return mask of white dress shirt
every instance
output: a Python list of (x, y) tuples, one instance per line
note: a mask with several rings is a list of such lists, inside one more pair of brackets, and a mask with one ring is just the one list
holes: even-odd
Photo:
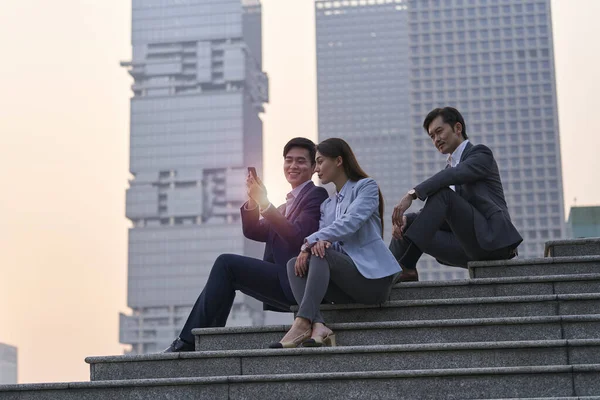
[[(468, 138), (462, 142), (455, 150), (452, 154), (448, 156), (447, 163), (450, 167), (456, 167), (460, 162), (460, 160), (464, 151), (464, 150), (469, 142)], [(449, 186), (451, 190), (456, 191), (455, 185), (451, 185)]]
[[(286, 197), (286, 207), (284, 212), (284, 216), (288, 217), (288, 211), (292, 209), (296, 201), (296, 199), (300, 193), (303, 189), (311, 180), (307, 180), (307, 181), (293, 189)], [(268, 206), (267, 209), (269, 208)]]

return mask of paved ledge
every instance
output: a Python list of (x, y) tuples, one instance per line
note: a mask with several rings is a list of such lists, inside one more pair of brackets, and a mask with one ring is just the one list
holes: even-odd
[(539, 398), (541, 397), (531, 398), (512, 398), (492, 399), (477, 399), (480, 400), (600, 400), (600, 397), (595, 396), (593, 397), (589, 397), (586, 396), (582, 397), (547, 397)]
[(586, 255), (584, 256), (577, 256), (555, 257), (523, 259), (484, 261), (475, 261), (469, 263), (469, 276), (472, 278), (494, 278), (522, 276), (540, 276), (570, 274), (592, 274), (597, 273), (600, 269), (600, 255)]
[(147, 379), (111, 381), (77, 382), (38, 384), (0, 385), (0, 393), (12, 391), (53, 390), (122, 387), (157, 386), (167, 385), (172, 386), (178, 385), (219, 384), (248, 382), (315, 381), (371, 379), (426, 377), (497, 375), (564, 373), (579, 372), (593, 372), (600, 371), (600, 365), (592, 364), (593, 365), (569, 366), (536, 366), (514, 367), (484, 368), (436, 369), (432, 370), (396, 371), (345, 372), (331, 373), (291, 374), (225, 376), (215, 377), (189, 378)]
[(0, 387), (0, 397), (10, 399), (53, 400), (57, 398), (72, 400), (151, 398), (186, 399), (193, 398), (222, 399), (275, 398), (279, 399), (314, 398), (321, 397), (324, 393), (331, 399), (366, 398), (397, 399), (399, 393), (407, 394), (403, 398), (414, 400), (433, 399), (459, 399), (544, 396), (548, 397), (595, 394), (598, 388), (597, 377), (600, 366), (591, 364), (578, 368), (574, 366), (538, 366), (412, 370), (393, 370), (358, 372), (302, 373), (270, 375), (220, 376), (205, 378), (167, 378), (63, 383), (43, 385), (12, 385)]
[[(320, 306), (321, 311), (339, 310), (362, 309), (370, 309), (389, 308), (418, 306), (441, 305), (476, 304), (511, 303), (533, 302), (563, 300), (600, 300), (600, 293), (586, 293), (582, 294), (563, 294), (541, 295), (517, 296), (484, 297), (466, 298), (442, 299), (406, 300), (400, 300), (390, 301), (377, 305), (351, 304), (331, 304), (333, 305), (326, 304)], [(297, 306), (291, 309), (297, 310)]]
[[(338, 335), (338, 344), (344, 346), (352, 346), (406, 344), (484, 342), (577, 339), (596, 339), (600, 328), (600, 316), (597, 311), (588, 310), (584, 312), (570, 312), (562, 316), (553, 314), (542, 315), (516, 316), (507, 315), (503, 317), (493, 314), (494, 318), (484, 315), (456, 318), (459, 316), (409, 320), (384, 320), (373, 322), (345, 322), (333, 323), (329, 325)], [(252, 327), (236, 328), (233, 332), (225, 328), (194, 329), (197, 351), (204, 351), (264, 349), (268, 343), (280, 340), (290, 326), (277, 327)], [(558, 307), (560, 302), (553, 302), (551, 307)]]
[(583, 244), (596, 243), (600, 243), (600, 237), (591, 237), (587, 238), (582, 238), (568, 239), (554, 240), (545, 242), (546, 247), (547, 246), (560, 245), (574, 245)]
[(88, 357), (84, 360), (89, 364), (98, 363), (117, 363), (139, 361), (160, 361), (178, 359), (197, 359), (225, 357), (286, 356), (299, 354), (303, 355), (320, 354), (380, 353), (389, 352), (404, 352), (458, 350), (503, 349), (516, 348), (520, 349), (531, 348), (572, 346), (600, 346), (600, 340), (590, 339), (580, 340), (548, 340), (526, 341), (482, 342), (437, 343), (427, 344), (385, 345), (363, 346), (348, 346), (313, 348), (279, 349), (202, 351), (179, 353), (174, 357), (169, 354), (152, 354)]
[(393, 286), (394, 289), (419, 288), (438, 287), (468, 286), (475, 285), (487, 285), (498, 284), (521, 283), (548, 282), (561, 281), (559, 282), (569, 281), (576, 281), (600, 279), (600, 273), (590, 273), (586, 274), (571, 274), (557, 275), (535, 276), (521, 276), (511, 277), (489, 278), (478, 278), (443, 281), (432, 281), (410, 282), (399, 283)]
[(469, 268), (476, 267), (496, 267), (507, 266), (530, 265), (551, 264), (568, 263), (591, 262), (596, 262), (600, 261), (600, 255), (587, 255), (585, 256), (548, 257), (546, 257), (523, 259), (502, 260), (482, 261), (473, 261), (468, 263)]
[[(539, 316), (517, 317), (489, 318), (452, 319), (434, 320), (394, 321), (343, 323), (332, 324), (328, 325), (332, 330), (361, 330), (384, 329), (394, 329), (400, 327), (424, 327), (447, 326), (490, 325), (503, 325), (525, 323), (538, 323), (559, 322), (563, 321), (570, 322), (585, 322), (600, 321), (600, 313), (598, 314), (575, 315), (561, 316)], [(285, 332), (290, 328), (290, 325), (273, 325), (269, 326), (249, 327), (198, 328), (192, 330), (193, 334), (199, 336), (205, 335), (236, 334), (243, 333), (250, 334), (254, 333)]]
[[(504, 276), (503, 269), (494, 268), (498, 273), (488, 274), (495, 277), (466, 279), (454, 281), (434, 281), (399, 283), (394, 286), (387, 301), (438, 299), (509, 296), (600, 293), (600, 264), (599, 267), (585, 268), (587, 273), (572, 273), (581, 271), (570, 271), (571, 273), (563, 274), (559, 271), (547, 271), (557, 274), (553, 275), (539, 273), (535, 276)], [(477, 275), (487, 275), (481, 271), (477, 271)], [(538, 268), (545, 268), (545, 266), (538, 266)], [(521, 266), (511, 268), (522, 268)]]
[(574, 239), (550, 241), (546, 242), (544, 254), (545, 257), (568, 256), (600, 255), (600, 238), (581, 238), (579, 239)]

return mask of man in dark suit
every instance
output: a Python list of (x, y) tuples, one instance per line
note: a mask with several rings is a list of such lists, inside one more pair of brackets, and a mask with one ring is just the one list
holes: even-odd
[[(400, 201), (394, 209), (392, 220), (394, 227), (390, 249), (402, 267), (398, 281), (419, 281), (416, 266), (418, 260), (423, 253), (430, 254), (443, 264), (466, 268), (469, 261), (481, 260), (508, 259), (515, 256), (517, 246), (522, 242), (522, 238), (513, 225), (507, 207), (497, 164), (490, 149), (483, 145), (472, 145), (468, 140), (464, 119), (457, 109), (449, 107), (433, 109), (424, 120), (423, 127), (440, 153), (449, 155), (446, 168), (410, 190)], [(425, 206), (417, 213), (404, 214), (416, 198), (426, 201)]]
[(311, 178), (314, 172), (316, 147), (312, 141), (304, 138), (294, 138), (285, 145), (284, 152), (284, 173), (293, 190), (287, 195), (286, 203), (276, 209), (268, 200), (266, 190), (259, 178), (248, 174), (247, 181), (247, 188), (249, 199), (241, 208), (243, 232), (247, 238), (266, 243), (263, 260), (232, 254), (224, 254), (218, 257), (213, 266), (204, 289), (198, 298), (179, 336), (164, 352), (194, 351), (194, 337), (191, 331), (195, 328), (225, 326), (237, 290), (261, 301), (272, 310), (283, 311), (290, 311), (290, 306), (296, 304), (287, 276), (286, 263), (298, 254), (304, 238), (318, 230), (321, 204), (328, 196), (326, 189), (313, 185)]

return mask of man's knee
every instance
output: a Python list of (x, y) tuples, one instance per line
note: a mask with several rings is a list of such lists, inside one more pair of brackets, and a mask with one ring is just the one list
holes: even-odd
[(234, 258), (238, 257), (238, 255), (232, 254), (220, 254), (215, 261), (215, 265), (219, 264), (220, 265), (224, 265), (228, 264), (232, 262)]
[(439, 190), (433, 194), (428, 197), (427, 202), (429, 202), (435, 199), (441, 198), (445, 199), (454, 194), (456, 193), (451, 189), (448, 187), (446, 187)]
[(436, 208), (442, 207), (448, 210), (454, 202), (455, 198), (459, 196), (452, 189), (448, 188), (444, 188), (439, 190), (427, 198), (427, 201), (424, 207), (424, 210), (428, 210), (432, 208)]
[(229, 266), (233, 264), (239, 256), (234, 254), (221, 254), (216, 259), (211, 270), (211, 275), (215, 273), (227, 272)]

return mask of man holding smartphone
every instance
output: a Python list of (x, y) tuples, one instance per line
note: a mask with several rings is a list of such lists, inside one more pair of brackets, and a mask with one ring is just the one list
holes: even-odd
[(249, 167), (246, 183), (249, 199), (241, 208), (242, 225), (244, 236), (253, 240), (266, 243), (263, 260), (232, 254), (222, 254), (215, 261), (204, 289), (198, 298), (179, 336), (164, 352), (179, 352), (194, 351), (194, 337), (191, 331), (195, 328), (225, 326), (237, 291), (238, 290), (263, 302), (266, 309), (289, 312), (290, 306), (296, 304), (288, 282), (286, 266), (287, 261), (298, 254), (304, 238), (318, 230), (320, 215), (320, 205), (329, 196), (325, 189), (314, 185), (311, 180), (315, 167), (316, 144), (305, 138), (294, 138), (288, 142), (284, 148), (284, 174), (292, 189), (286, 197), (286, 203), (278, 207), (273, 206), (269, 201), (265, 187), (253, 168)]

